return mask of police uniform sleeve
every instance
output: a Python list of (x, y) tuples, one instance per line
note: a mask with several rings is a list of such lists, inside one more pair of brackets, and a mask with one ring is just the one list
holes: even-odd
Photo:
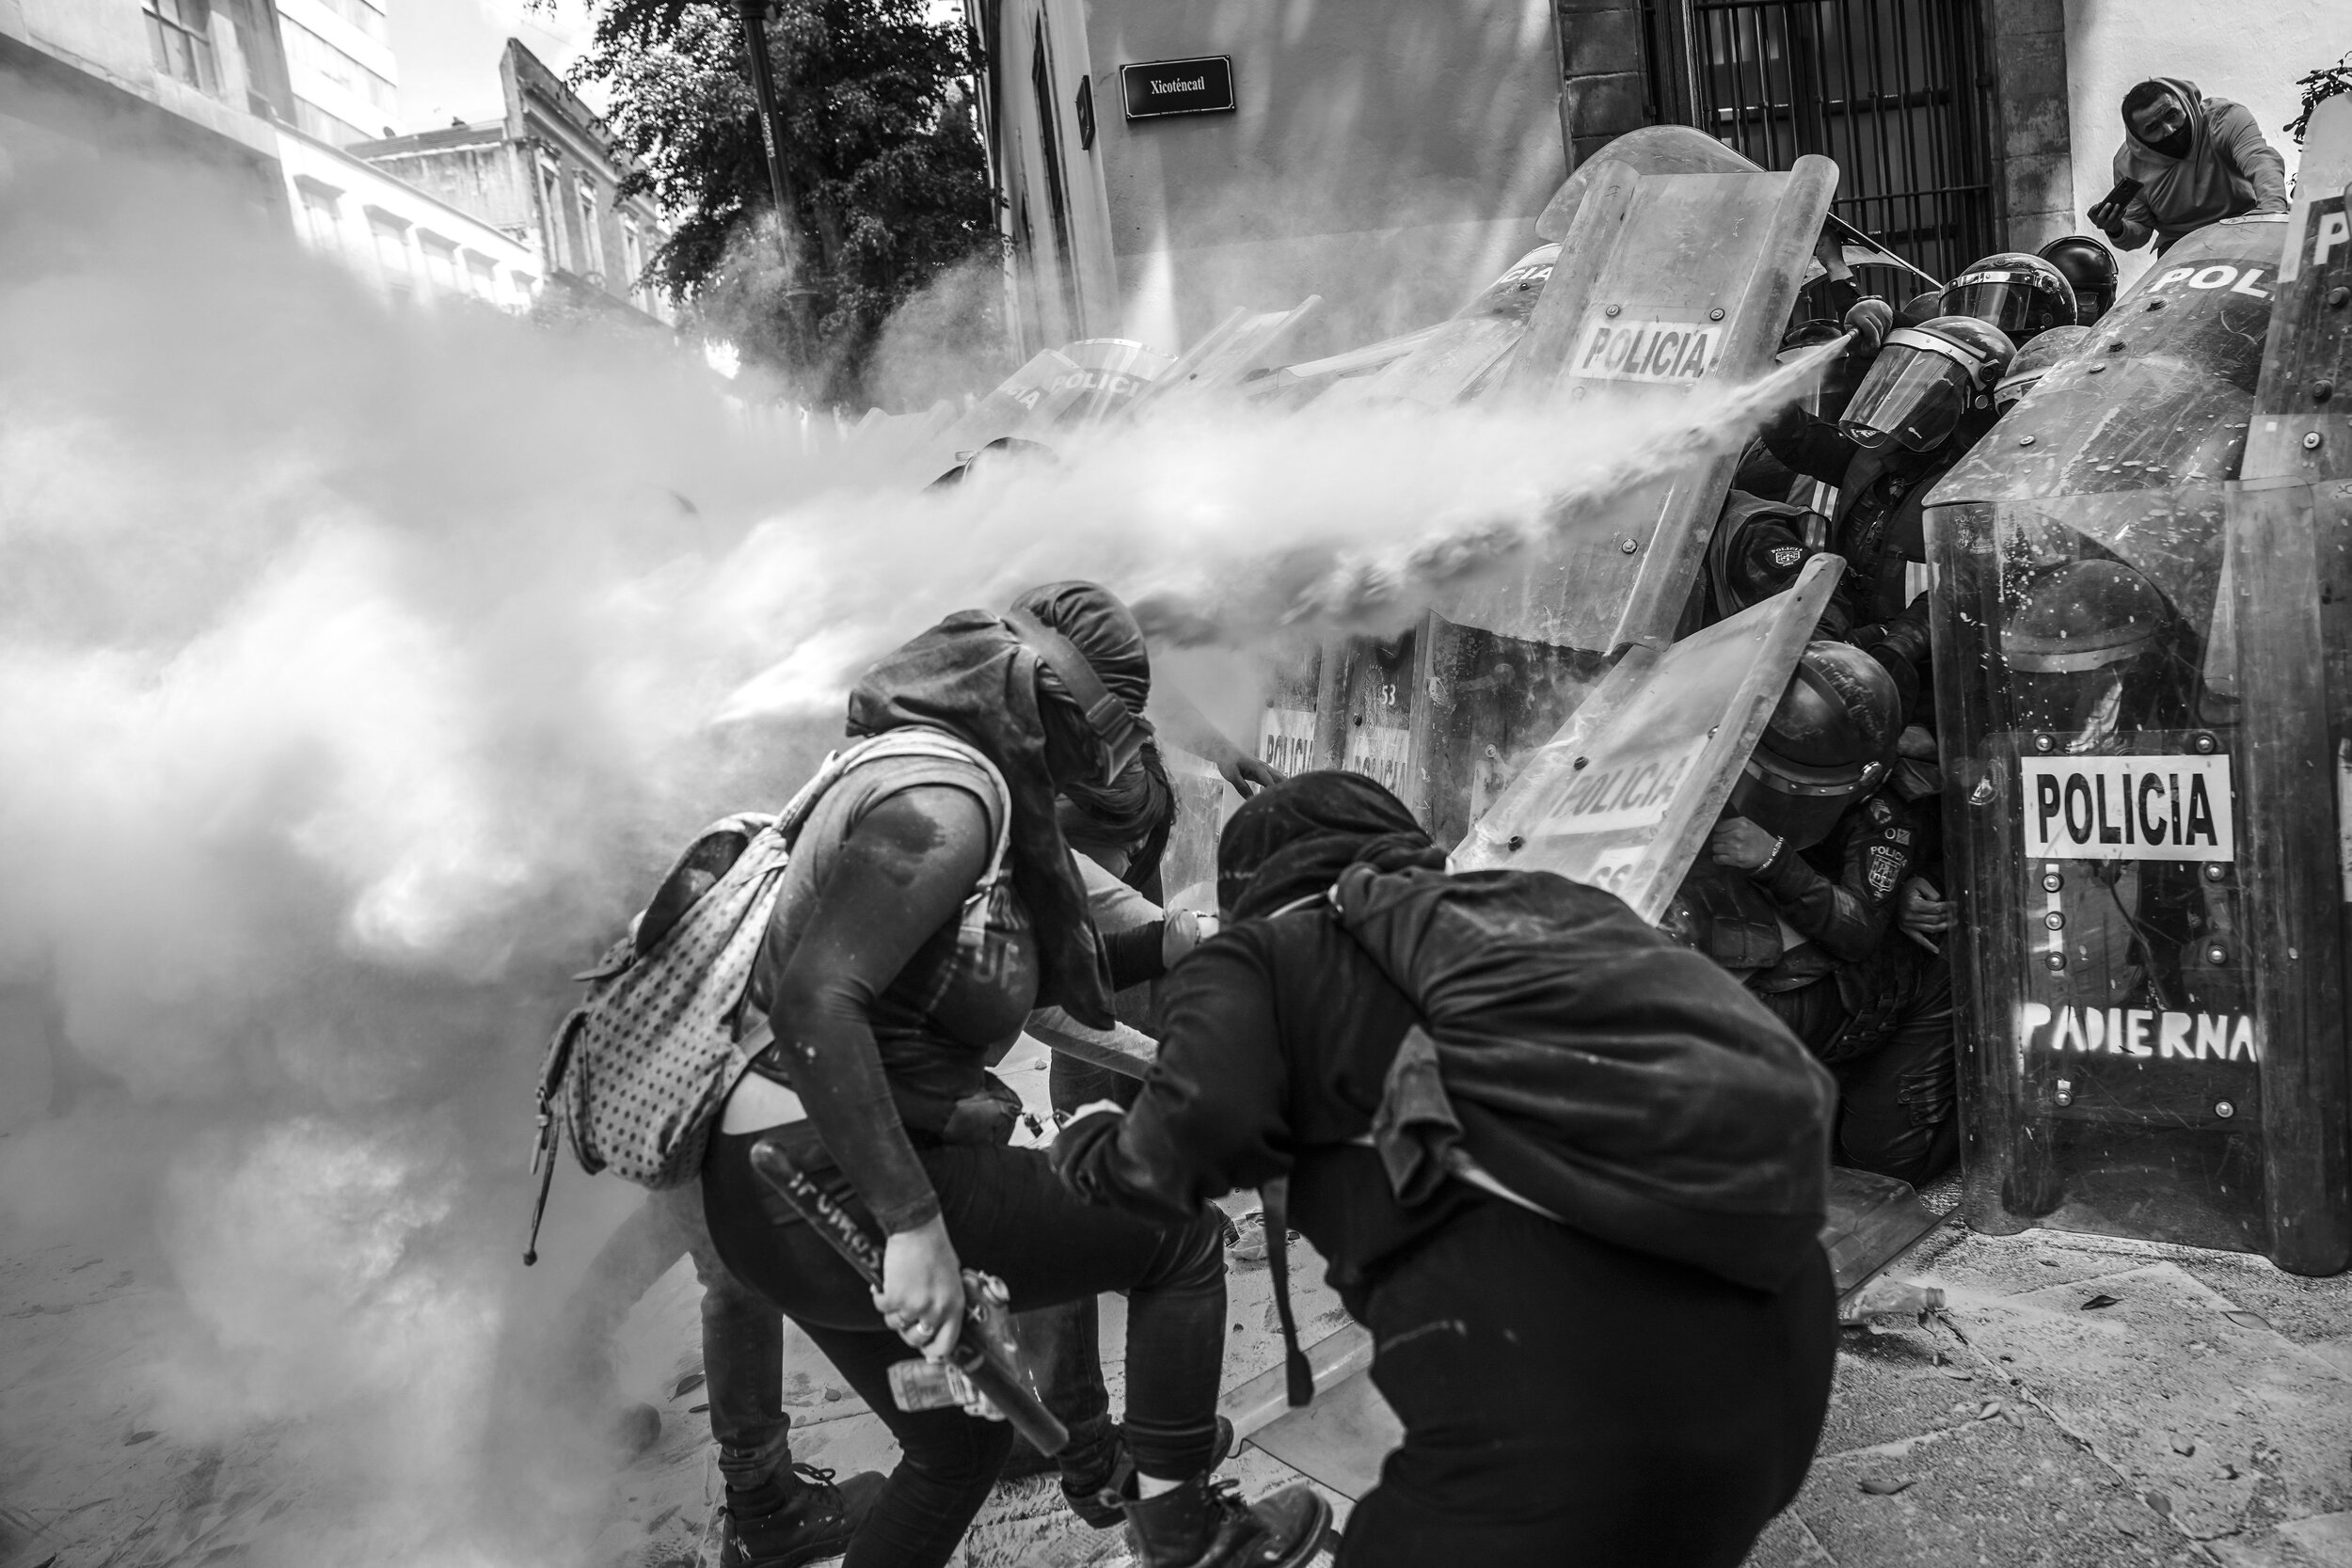
[(1904, 809), (1883, 791), (1861, 802), (1841, 824), (1840, 875), (1835, 879), (1821, 874), (1785, 843), (1752, 878), (1772, 896), (1786, 924), (1845, 963), (1867, 958), (1889, 932), (1901, 885), (1916, 867), (1920, 851), (1919, 835)]
[(1054, 1164), (1067, 1184), (1089, 1201), (1168, 1220), (1189, 1219), (1202, 1202), (1243, 1186), (1255, 1186), (1288, 1170), (1287, 1069), (1265, 960), (1241, 932), (1228, 932), (1195, 948), (1171, 973), (1163, 1006), (1164, 1029), (1157, 1056), (1132, 1108), (1122, 1116), (1100, 1112), (1065, 1127), (1053, 1147)]
[(1764, 426), (1759, 435), (1768, 451), (1788, 469), (1835, 486), (1841, 483), (1859, 447), (1834, 424), (1813, 417), (1801, 404), (1792, 404)]

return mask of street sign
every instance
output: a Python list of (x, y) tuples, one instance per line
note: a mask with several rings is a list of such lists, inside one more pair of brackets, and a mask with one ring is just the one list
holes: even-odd
[(1126, 119), (1134, 119), (1179, 115), (1231, 112), (1236, 108), (1232, 57), (1223, 55), (1125, 65), (1120, 68)]

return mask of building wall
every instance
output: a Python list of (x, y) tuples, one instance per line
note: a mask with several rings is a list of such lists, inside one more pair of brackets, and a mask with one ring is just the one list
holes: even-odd
[(0, 156), (113, 151), (185, 157), (230, 171), (248, 182), (256, 198), (276, 215), (284, 214), (273, 128), (262, 114), (282, 112), (285, 69), (269, 0), (213, 0), (203, 35), (210, 47), (210, 88), (181, 80), (159, 65), (139, 0), (0, 0)]
[[(2299, 112), (2296, 77), (2334, 61), (2352, 46), (2352, 5), (2344, 0), (2064, 0), (2072, 126), (2075, 230), (2089, 230), (2080, 211), (2113, 186), (2112, 159), (2122, 139), (2121, 100), (2133, 85), (2151, 76), (2172, 75), (2193, 81), (2203, 93), (2246, 104), (2293, 173), (2299, 154), (2282, 127)], [(2146, 269), (2153, 256), (2146, 248), (2122, 258), (2126, 282)]]
[(675, 313), (665, 298), (637, 281), (665, 234), (657, 207), (643, 194), (619, 199), (616, 189), (630, 166), (599, 118), (520, 42), (510, 39), (499, 63), (506, 112), (499, 120), (356, 144), (350, 153), (507, 236), (529, 252), (532, 271), (568, 304), (593, 303), (635, 311), (667, 325)]
[[(1153, 0), (1001, 0), (993, 9), (993, 134), (1019, 250), (1048, 227), (1041, 107), (1032, 83), (1039, 20), (1046, 24), (1052, 113), (1069, 188), (1073, 277), (1057, 277), (1035, 254), (1016, 261), (1024, 318), (1051, 321), (1057, 297), (1075, 304), (1075, 334), (1131, 336), (1171, 349), (1197, 339), (1233, 307), (1286, 307), (1313, 293), (1327, 302), (1301, 350), (1357, 343), (1445, 317), (1534, 242), (1531, 223), (1565, 176), (1557, 38), (1547, 0), (1354, 0), (1341, 8), (1302, 0), (1175, 6)], [(1232, 56), (1238, 112), (1130, 122), (1122, 112), (1120, 65), (1214, 54)], [(1098, 137), (1085, 150), (1075, 104), (1081, 79), (1091, 91)], [(1029, 234), (1019, 232), (1025, 198)]]
[(294, 130), (278, 129), (280, 158), (297, 234), (311, 251), (340, 262), (389, 297), (430, 309), (468, 299), (516, 313), (531, 307), (542, 278), (530, 245), (366, 162)]
[(396, 62), (382, 0), (274, 0), (285, 42), (297, 129), (341, 147), (384, 136), (399, 118)]
[(636, 230), (636, 254), (648, 258), (663, 234), (657, 208), (644, 195), (619, 200), (616, 188), (628, 166), (598, 117), (519, 41), (509, 39), (501, 65), (507, 105), (508, 138), (528, 150), (526, 170), (544, 267), (551, 274), (565, 273), (613, 299), (626, 302), (666, 322), (672, 314), (666, 301), (641, 286), (629, 263), (628, 230)]

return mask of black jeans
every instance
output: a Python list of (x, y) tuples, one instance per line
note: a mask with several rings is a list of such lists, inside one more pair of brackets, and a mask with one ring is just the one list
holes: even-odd
[[(1828, 1067), (1838, 1084), (1840, 1102), (1833, 1151), (1834, 1163), (1920, 1185), (1942, 1172), (1958, 1157), (1957, 1057), (1950, 974), (1947, 960), (1941, 955), (1915, 974), (1867, 1037), (1852, 1033), (1835, 975), (1789, 991), (1759, 994), (1759, 1000), (1817, 1053), (1835, 1044)], [(1906, 940), (1892, 932), (1884, 940)]]
[(1496, 1199), (1472, 1207), (1345, 1298), (1375, 1338), (1373, 1379), (1406, 1429), (1403, 1444), (1385, 1461), (1379, 1484), (1359, 1502), (1344, 1533), (1340, 1568), (1426, 1568), (1438, 1563), (1483, 1568), (1736, 1568), (1770, 1518), (1793, 1500), (1808, 1467), (1826, 1411), (1837, 1336), (1830, 1267), (1819, 1251), (1783, 1291), (1769, 1295), (1609, 1244)]
[[(1016, 1312), (1123, 1290), (1129, 1295), (1126, 1436), (1140, 1471), (1171, 1480), (1206, 1470), (1215, 1448), (1215, 1412), (1224, 1349), (1225, 1286), (1219, 1227), (1207, 1209), (1191, 1224), (1164, 1227), (1083, 1203), (1059, 1183), (1041, 1150), (953, 1145), (920, 1150), (952, 1243), (963, 1264), (1004, 1279)], [(702, 1178), (712, 1236), (728, 1267), (796, 1321), (898, 1438), (903, 1458), (849, 1552), (846, 1568), (933, 1568), (946, 1561), (988, 1494), (1011, 1439), (1010, 1428), (951, 1410), (907, 1414), (895, 1408), (886, 1369), (917, 1354), (881, 1323), (864, 1281), (751, 1170), (747, 1151), (764, 1133), (715, 1135)], [(870, 1219), (805, 1122), (780, 1133), (796, 1162), (863, 1221)]]
[(1840, 1107), (1836, 1144), (1836, 1163), (1921, 1185), (1949, 1166), (1958, 1155), (1957, 1060), (1950, 974), (1947, 961), (1941, 957), (1922, 974), (1916, 989), (1866, 1052), (1830, 1066), (1840, 1088)]

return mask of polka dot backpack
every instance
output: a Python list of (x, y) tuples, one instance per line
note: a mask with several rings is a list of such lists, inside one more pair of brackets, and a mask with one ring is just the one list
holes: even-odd
[(541, 1179), (524, 1260), (532, 1263), (560, 1137), (566, 1134), (581, 1167), (592, 1174), (605, 1170), (654, 1190), (678, 1186), (698, 1178), (711, 1129), (749, 1054), (765, 1039), (764, 1020), (746, 1032), (739, 1017), (752, 969), (783, 884), (792, 841), (826, 789), (853, 766), (885, 755), (953, 756), (984, 767), (1003, 801), (1010, 798), (994, 765), (970, 745), (934, 729), (903, 729), (863, 739), (833, 754), (779, 816), (739, 813), (709, 825), (679, 856), (631, 928), (584, 974), (590, 993), (558, 1026), (542, 1069), (532, 1172)]

